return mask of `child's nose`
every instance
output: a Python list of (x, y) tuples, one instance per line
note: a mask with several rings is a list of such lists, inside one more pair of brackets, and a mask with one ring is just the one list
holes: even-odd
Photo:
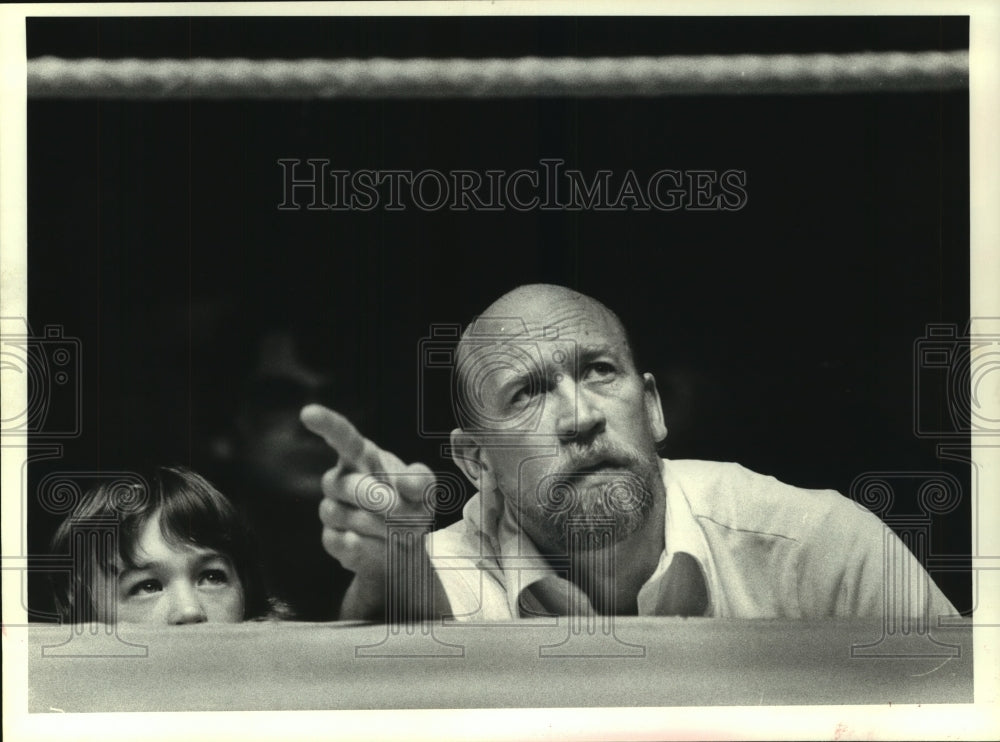
[(205, 622), (207, 617), (196, 590), (191, 586), (184, 585), (176, 587), (173, 592), (168, 623), (174, 625)]

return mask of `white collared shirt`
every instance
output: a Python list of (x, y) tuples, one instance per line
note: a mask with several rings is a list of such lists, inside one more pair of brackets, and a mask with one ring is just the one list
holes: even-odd
[[(731, 463), (662, 460), (661, 471), (666, 492), (665, 547), (655, 570), (637, 596), (638, 615), (690, 614), (736, 618), (820, 618), (881, 617), (887, 604), (897, 615), (928, 617), (957, 613), (910, 552), (882, 521), (859, 505), (831, 490), (809, 490), (791, 486)], [(428, 553), (457, 621), (501, 621), (521, 617), (593, 610), (584, 593), (567, 579), (568, 572), (541, 556), (532, 542), (516, 525), (495, 493), (479, 493), (466, 504), (461, 521), (427, 536)]]

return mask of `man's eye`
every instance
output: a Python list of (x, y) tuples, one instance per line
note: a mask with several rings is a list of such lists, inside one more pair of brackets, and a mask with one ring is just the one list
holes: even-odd
[(601, 380), (613, 377), (617, 372), (616, 367), (610, 363), (601, 361), (590, 364), (587, 369), (587, 377), (591, 379)]
[(218, 569), (209, 569), (204, 571), (203, 571), (200, 577), (199, 584), (212, 586), (221, 585), (229, 584), (229, 576), (224, 570)]
[(530, 401), (530, 400), (535, 393), (535, 389), (527, 385), (516, 390), (511, 399), (511, 405), (518, 406), (523, 405)]
[(153, 594), (162, 591), (162, 586), (159, 580), (153, 579), (149, 579), (137, 583), (128, 590), (128, 595), (133, 596)]

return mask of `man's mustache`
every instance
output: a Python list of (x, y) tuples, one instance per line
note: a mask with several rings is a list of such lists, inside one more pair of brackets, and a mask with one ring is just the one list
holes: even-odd
[(561, 479), (572, 480), (604, 468), (635, 470), (641, 468), (644, 462), (639, 453), (628, 448), (610, 443), (599, 443), (580, 450), (569, 449), (551, 469), (553, 475)]

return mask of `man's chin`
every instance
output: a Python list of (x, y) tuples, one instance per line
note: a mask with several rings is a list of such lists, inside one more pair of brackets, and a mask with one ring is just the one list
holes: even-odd
[(562, 553), (575, 553), (585, 551), (598, 551), (615, 547), (628, 539), (641, 530), (643, 523), (643, 519), (614, 519), (606, 517), (584, 515), (571, 517), (561, 523), (549, 522), (550, 539), (560, 545)]

